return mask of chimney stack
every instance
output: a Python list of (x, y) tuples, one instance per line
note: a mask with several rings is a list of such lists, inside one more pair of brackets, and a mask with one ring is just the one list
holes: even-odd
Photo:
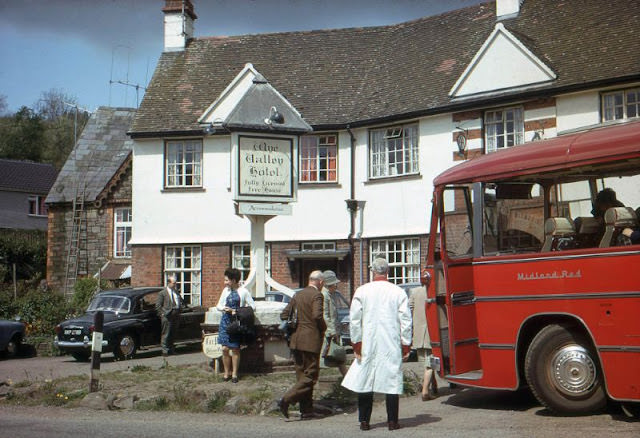
[(506, 19), (516, 17), (519, 13), (520, 7), (524, 0), (496, 0), (496, 16), (498, 20)]
[(194, 25), (194, 21), (197, 17), (194, 12), (194, 8), (191, 0), (165, 0), (165, 6), (162, 10), (164, 14), (164, 51), (180, 51), (184, 50), (189, 39), (193, 38)]

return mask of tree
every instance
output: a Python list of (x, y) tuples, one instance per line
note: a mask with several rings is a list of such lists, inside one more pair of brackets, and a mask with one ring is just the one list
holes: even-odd
[(40, 162), (42, 157), (42, 152), (45, 146), (44, 127), (41, 117), (28, 107), (23, 106), (17, 113), (2, 125), (2, 132), (0, 132), (0, 158), (20, 160), (28, 160)]
[(6, 101), (6, 96), (4, 95), (0, 95), (0, 117), (2, 117), (6, 114), (8, 109), (8, 105)]

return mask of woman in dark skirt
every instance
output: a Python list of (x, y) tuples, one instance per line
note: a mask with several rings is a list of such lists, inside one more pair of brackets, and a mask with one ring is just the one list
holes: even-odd
[(240, 271), (234, 268), (227, 268), (224, 273), (224, 282), (225, 286), (218, 303), (216, 307), (219, 311), (223, 312), (219, 326), (218, 341), (223, 347), (223, 351), (224, 381), (230, 380), (234, 383), (238, 383), (238, 370), (240, 359), (240, 339), (230, 336), (227, 332), (227, 328), (235, 319), (236, 312), (239, 307), (251, 306), (255, 311), (255, 304), (251, 295), (246, 288), (239, 286), (239, 282), (241, 277)]

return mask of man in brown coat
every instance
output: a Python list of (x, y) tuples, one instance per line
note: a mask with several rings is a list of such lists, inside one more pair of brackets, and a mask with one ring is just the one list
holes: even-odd
[(297, 326), (290, 339), (290, 346), (294, 360), (297, 380), (296, 384), (291, 387), (278, 402), (278, 407), (285, 418), (289, 418), (288, 411), (289, 405), (299, 402), (300, 406), (301, 418), (308, 418), (313, 417), (313, 388), (318, 379), (320, 354), (326, 327), (323, 314), (323, 296), (321, 292), (324, 281), (323, 272), (318, 270), (312, 272), (309, 277), (309, 285), (295, 295), (279, 316), (283, 320), (287, 320), (291, 312), (297, 312)]

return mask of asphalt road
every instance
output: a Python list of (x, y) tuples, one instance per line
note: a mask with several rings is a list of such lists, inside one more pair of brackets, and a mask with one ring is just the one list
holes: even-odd
[[(184, 436), (195, 437), (314, 437), (349, 436), (364, 434), (371, 437), (388, 435), (384, 402), (374, 405), (371, 432), (360, 432), (356, 413), (340, 414), (318, 419), (302, 421), (298, 419), (287, 421), (277, 416), (240, 416), (220, 414), (197, 414), (181, 412), (95, 411), (83, 408), (28, 407), (0, 406), (0, 437), (22, 438), (47, 437), (135, 437), (174, 438)], [(547, 412), (526, 391), (508, 392), (473, 389), (450, 389), (442, 382), (441, 387), (442, 396), (432, 401), (422, 402), (418, 396), (400, 398), (400, 422), (403, 428), (392, 433), (394, 437), (438, 436), (457, 437), (535, 437), (544, 438), (587, 435), (593, 437), (636, 438), (640, 436), (640, 422), (628, 420), (614, 404), (606, 413), (579, 417), (558, 417)], [(0, 361), (0, 380), (47, 379), (73, 374), (90, 374), (89, 363), (77, 363), (68, 357), (52, 358), (22, 358)], [(101, 369), (105, 372), (137, 365), (160, 366), (163, 358), (156, 351), (151, 351), (132, 361), (117, 362), (109, 355), (105, 355)], [(173, 363), (198, 363), (208, 360), (199, 350), (190, 350), (168, 358)], [(408, 363), (404, 366), (420, 373), (422, 364)]]

